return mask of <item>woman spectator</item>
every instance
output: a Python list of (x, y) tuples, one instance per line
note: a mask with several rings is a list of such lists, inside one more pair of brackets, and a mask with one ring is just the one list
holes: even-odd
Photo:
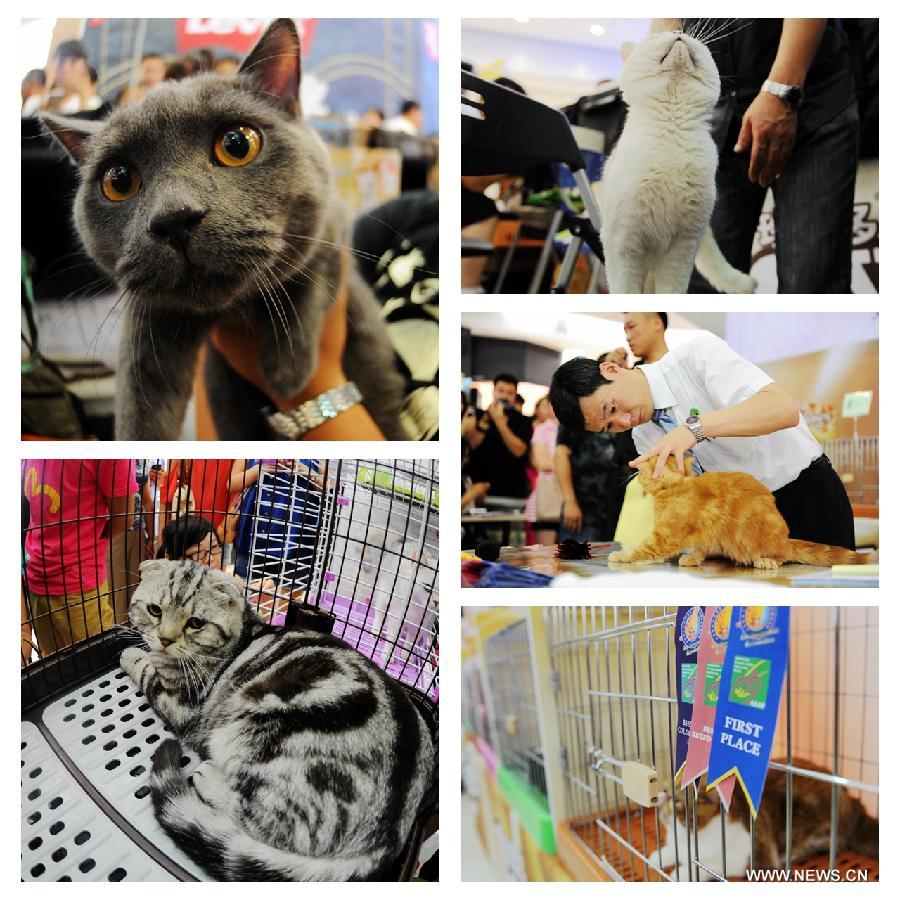
[[(223, 570), (223, 547), (213, 523), (208, 519), (198, 516), (186, 515), (168, 524), (163, 532), (161, 545), (157, 557), (172, 560), (189, 560), (218, 569)], [(247, 600), (266, 621), (272, 621), (275, 610), (277, 584), (270, 578), (253, 580), (249, 584), (237, 574), (233, 576), (242, 589), (247, 588)]]
[(552, 544), (556, 542), (557, 533), (555, 529), (537, 528), (540, 523), (557, 522), (559, 518), (561, 505), (561, 494), (555, 478), (553, 463), (558, 426), (549, 398), (545, 396), (538, 401), (535, 407), (534, 425), (530, 453), (531, 463), (537, 471), (537, 480), (534, 488), (526, 503), (525, 512), (534, 543), (545, 544)]

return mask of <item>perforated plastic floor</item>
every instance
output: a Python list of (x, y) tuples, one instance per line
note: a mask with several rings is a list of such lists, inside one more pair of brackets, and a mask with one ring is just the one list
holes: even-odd
[[(207, 876), (174, 845), (155, 820), (146, 781), (151, 767), (150, 759), (159, 742), (172, 735), (125, 672), (117, 669), (98, 677), (47, 706), (40, 715), (41, 724), (62, 750), (59, 754), (32, 722), (22, 722), (22, 811), (23, 815), (22, 872), (23, 880), (122, 881), (178, 880), (179, 867), (202, 881)], [(187, 773), (191, 773), (200, 761), (190, 750), (181, 759)]]

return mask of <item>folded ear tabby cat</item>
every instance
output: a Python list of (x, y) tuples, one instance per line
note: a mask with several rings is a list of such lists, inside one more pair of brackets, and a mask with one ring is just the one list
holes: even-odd
[[(340, 285), (346, 284), (348, 332), (342, 362), (344, 376), (358, 385), (368, 411), (387, 439), (403, 438), (399, 415), (404, 386), (374, 297), (346, 253), (347, 221), (332, 186), (326, 147), (300, 116), (300, 43), (293, 21), (281, 18), (270, 26), (234, 77), (203, 75), (157, 86), (135, 105), (117, 110), (103, 123), (45, 114), (42, 121), (79, 166), (81, 181), (74, 203), (74, 223), (87, 253), (122, 287), (127, 309), (117, 372), (116, 438), (122, 439), (177, 439), (191, 392), (198, 352), (217, 322), (244, 322), (262, 335), (261, 367), (276, 395), (296, 398), (317, 370), (322, 323)], [(205, 379), (216, 430), (220, 439), (247, 439), (274, 436), (261, 411), (270, 400), (233, 371), (211, 346), (207, 346)]]
[[(280, 628), (264, 624), (229, 574), (189, 561), (146, 561), (129, 607), (129, 623), (148, 649), (129, 647), (119, 662), (179, 739), (163, 741), (154, 755), (150, 784), (156, 819), (174, 842), (217, 881), (322, 881), (383, 879), (401, 853), (435, 774), (435, 751), (429, 729), (400, 684), (342, 640), (302, 626)], [(181, 740), (204, 758), (189, 782), (181, 768)]]

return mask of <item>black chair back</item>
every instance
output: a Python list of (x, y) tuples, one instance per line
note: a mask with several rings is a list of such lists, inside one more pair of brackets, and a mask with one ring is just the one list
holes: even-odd
[(511, 89), (479, 78), (462, 69), (461, 75), (463, 112), (461, 121), (462, 159), (462, 175), (522, 174), (540, 164), (565, 163), (573, 172), (583, 169), (585, 164), (566, 118), (563, 113)]

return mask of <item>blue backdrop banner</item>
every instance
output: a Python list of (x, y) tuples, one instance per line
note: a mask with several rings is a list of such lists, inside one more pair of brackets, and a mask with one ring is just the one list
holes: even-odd
[(675, 623), (676, 664), (678, 699), (676, 749), (676, 783), (678, 782), (686, 759), (692, 718), (697, 667), (697, 655), (703, 628), (704, 610), (702, 606), (678, 607)]
[(789, 650), (790, 607), (746, 606), (734, 608), (723, 671), (709, 762), (708, 785), (710, 789), (731, 775), (735, 775), (748, 800), (754, 819), (757, 814), (765, 783), (777, 721)]

